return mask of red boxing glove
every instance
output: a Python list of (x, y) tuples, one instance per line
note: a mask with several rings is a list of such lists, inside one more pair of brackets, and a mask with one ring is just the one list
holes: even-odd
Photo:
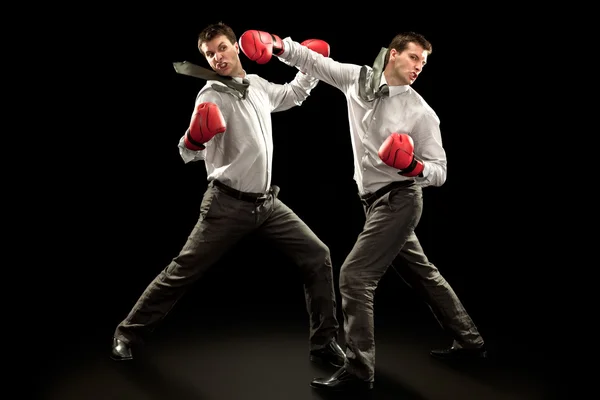
[(381, 160), (386, 164), (392, 167), (401, 170), (397, 173), (404, 176), (412, 177), (420, 175), (423, 172), (424, 166), (423, 162), (417, 159), (414, 154), (414, 144), (413, 140), (409, 135), (402, 133), (392, 133), (383, 143), (378, 150), (378, 154)]
[(307, 39), (300, 44), (304, 46), (305, 46), (316, 52), (321, 54), (325, 57), (329, 57), (330, 53), (330, 47), (328, 43), (322, 40), (318, 39)]
[(216, 135), (225, 132), (226, 126), (223, 115), (218, 107), (215, 103), (206, 102), (198, 104), (191, 118), (190, 126), (185, 135), (184, 140), (185, 147), (193, 151), (201, 150), (205, 148), (204, 144)]
[(239, 40), (239, 45), (242, 51), (250, 60), (255, 61), (259, 64), (265, 64), (270, 60), (273, 54), (277, 56), (283, 53), (284, 49), (283, 43), (280, 37), (263, 31), (253, 30), (248, 30), (242, 34)]

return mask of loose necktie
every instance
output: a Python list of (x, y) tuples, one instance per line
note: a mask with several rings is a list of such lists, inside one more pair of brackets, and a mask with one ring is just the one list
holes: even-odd
[[(229, 91), (242, 98), (246, 98), (246, 93), (249, 86), (249, 81), (245, 78), (242, 83), (235, 81), (232, 77), (226, 76), (222, 76), (211, 70), (202, 67), (187, 61), (173, 63), (174, 68), (177, 73), (207, 80), (215, 80), (224, 84), (229, 88), (234, 90), (236, 92)], [(218, 85), (212, 85), (213, 87)]]
[(387, 84), (383, 84), (379, 89), (380, 90), (376, 92), (375, 95), (376, 98), (385, 97), (389, 97), (389, 88)]
[[(377, 98), (382, 97), (383, 93), (379, 94), (380, 90), (377, 89), (380, 82), (385, 60), (385, 56), (387, 52), (387, 48), (382, 47), (375, 61), (371, 70), (366, 66), (363, 66), (360, 72), (359, 79), (359, 94), (362, 99), (369, 102), (374, 100)], [(386, 95), (389, 95), (389, 88), (386, 88), (387, 92)]]
[(233, 88), (229, 86), (220, 85), (215, 83), (211, 85), (212, 88), (220, 92), (228, 93), (241, 99), (245, 99), (248, 90), (249, 82), (247, 79), (243, 79), (243, 84), (237, 84), (245, 86), (243, 88), (239, 87)]

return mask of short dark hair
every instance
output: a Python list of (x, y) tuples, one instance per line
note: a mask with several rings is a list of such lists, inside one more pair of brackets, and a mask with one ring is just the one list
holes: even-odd
[(385, 61), (384, 65), (388, 64), (391, 49), (394, 49), (400, 53), (404, 51), (408, 46), (409, 43), (415, 43), (419, 45), (430, 54), (432, 53), (432, 44), (421, 34), (413, 32), (404, 32), (396, 35), (389, 44), (387, 52), (385, 57)]
[(237, 38), (234, 32), (231, 27), (222, 22), (218, 22), (210, 25), (205, 28), (199, 33), (198, 38), (198, 48), (202, 55), (204, 54), (201, 48), (201, 45), (206, 42), (210, 41), (216, 37), (222, 35), (226, 36), (229, 41), (233, 44), (237, 42)]

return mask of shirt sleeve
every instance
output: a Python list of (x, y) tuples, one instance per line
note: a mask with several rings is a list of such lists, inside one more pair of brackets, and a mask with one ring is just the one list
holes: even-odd
[(415, 144), (415, 156), (424, 163), (423, 178), (417, 178), (417, 183), (423, 187), (430, 186), (440, 186), (445, 183), (447, 175), (447, 163), (446, 154), (442, 144), (441, 134), (439, 120), (436, 116), (426, 112), (417, 122), (414, 128), (411, 136)]
[[(199, 92), (194, 105), (194, 111), (198, 105), (207, 102), (212, 102), (218, 105), (227, 125), (228, 117), (231, 113), (230, 103), (224, 101), (222, 96), (217, 91), (205, 88)], [(184, 139), (189, 130), (189, 126), (180, 138), (178, 144), (179, 153), (185, 164), (205, 159), (206, 155), (206, 149), (200, 150), (191, 150), (185, 147)], [(210, 146), (213, 139), (212, 139), (205, 143), (205, 146)]]
[(184, 144), (184, 138), (189, 128), (188, 129), (180, 139), (178, 145), (179, 153), (185, 164), (186, 163), (193, 162), (205, 159), (206, 153), (206, 149), (196, 151), (192, 150), (186, 148)]
[(272, 112), (278, 112), (286, 110), (296, 106), (300, 106), (309, 96), (318, 83), (318, 79), (315, 78), (298, 71), (294, 79), (290, 82), (282, 84), (277, 84), (263, 79), (264, 88), (267, 93), (271, 103)]
[(355, 82), (359, 75), (361, 67), (355, 64), (341, 63), (314, 51), (313, 51), (288, 37), (283, 40), (284, 44), (284, 52), (278, 57), (280, 61), (290, 66), (294, 66), (308, 75), (335, 87), (346, 93), (351, 85)]

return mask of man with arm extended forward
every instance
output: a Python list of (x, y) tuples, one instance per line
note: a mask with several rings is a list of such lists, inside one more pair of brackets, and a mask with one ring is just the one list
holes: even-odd
[[(273, 51), (281, 61), (339, 89), (346, 96), (351, 139), (354, 156), (354, 177), (364, 209), (366, 220), (362, 231), (340, 270), (340, 283), (347, 358), (343, 367), (329, 378), (317, 378), (311, 382), (311, 386), (325, 390), (372, 389), (374, 380), (375, 365), (374, 310), (373, 300), (378, 283), (390, 265), (395, 264), (396, 269), (405, 281), (422, 296), (443, 328), (451, 335), (454, 341), (451, 347), (430, 352), (432, 356), (443, 359), (477, 359), (486, 357), (483, 338), (452, 288), (426, 256), (415, 233), (423, 208), (422, 188), (429, 186), (441, 186), (446, 180), (446, 155), (442, 143), (438, 116), (425, 101), (411, 86), (422, 71), (432, 50), (431, 43), (418, 33), (407, 32), (396, 35), (387, 48), (382, 48), (373, 66), (362, 66), (340, 62), (327, 58), (288, 38), (283, 39), (281, 48)], [(239, 38), (242, 43), (260, 35), (271, 34), (250, 29)], [(251, 59), (262, 63), (267, 62), (252, 54), (244, 53)], [(267, 43), (263, 47), (273, 46)]]

